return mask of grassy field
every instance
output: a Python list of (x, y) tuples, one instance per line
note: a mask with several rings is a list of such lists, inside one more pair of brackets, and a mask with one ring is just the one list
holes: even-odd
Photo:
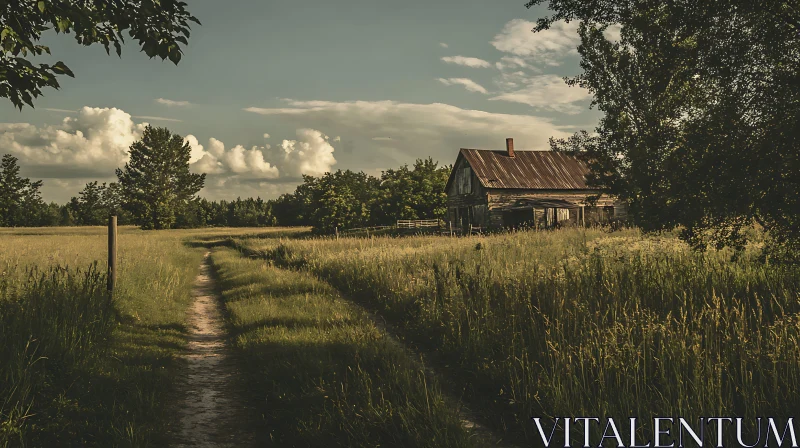
[(171, 421), (165, 406), (181, 366), (175, 359), (186, 341), (185, 321), (191, 285), (204, 251), (212, 247), (230, 330), (248, 389), (259, 403), (263, 426), (257, 429), (271, 446), (485, 446), (461, 420), (460, 400), (498, 437), (524, 445), (541, 443), (531, 416), (612, 416), (616, 418), (666, 416), (791, 417), (800, 410), (800, 268), (760, 263), (755, 246), (733, 262), (729, 251), (695, 254), (671, 235), (645, 236), (636, 231), (566, 230), (462, 238), (436, 237), (311, 238), (303, 229), (216, 229), (145, 232), (126, 227), (120, 234), (120, 274), (117, 294), (111, 302), (104, 292), (105, 230), (98, 228), (0, 230), (0, 360), (0, 446), (161, 446)]
[(247, 390), (258, 398), (263, 424), (264, 445), (280, 447), (315, 447), (320, 446), (365, 447), (387, 446), (406, 447), (464, 447), (479, 446), (462, 426), (455, 408), (444, 399), (435, 380), (428, 376), (417, 361), (375, 325), (363, 310), (342, 298), (333, 288), (309, 274), (276, 268), (261, 261), (249, 259), (230, 249), (223, 249), (213, 253), (213, 262), (218, 272), (233, 334), (247, 374)]
[(165, 394), (169, 393), (178, 367), (175, 358), (185, 343), (185, 311), (190, 299), (190, 289), (204, 250), (183, 244), (186, 239), (243, 232), (236, 230), (142, 232), (133, 228), (121, 228), (119, 238), (119, 274), (116, 295), (112, 301), (105, 292), (106, 229), (99, 227), (80, 228), (0, 229), (0, 360), (0, 446), (139, 446), (163, 444), (168, 419), (164, 417)]
[(800, 305), (800, 270), (758, 263), (753, 249), (735, 263), (728, 252), (694, 253), (671, 235), (644, 237), (634, 230), (609, 233), (599, 230), (563, 230), (453, 239), (437, 237), (351, 239), (238, 239), (234, 245), (283, 266), (303, 269), (320, 276), (353, 299), (385, 317), (409, 344), (442, 360), (447, 377), (461, 387), (472, 407), (483, 410), (494, 429), (528, 443), (540, 440), (530, 416), (603, 416), (626, 417), (735, 415), (744, 417), (796, 415), (800, 408), (800, 352), (798, 324)]

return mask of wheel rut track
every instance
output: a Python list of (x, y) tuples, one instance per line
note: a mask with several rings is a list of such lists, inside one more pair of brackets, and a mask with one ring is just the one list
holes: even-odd
[(178, 384), (178, 391), (174, 407), (177, 423), (170, 433), (173, 447), (198, 447), (202, 448), (257, 447), (253, 419), (254, 412), (248, 405), (247, 396), (241, 388), (240, 374), (228, 343), (223, 318), (223, 310), (209, 258), (210, 252), (206, 252), (192, 291), (193, 303), (188, 311), (187, 321), (189, 329), (188, 343), (183, 357), (186, 363), (185, 374)]
[[(448, 370), (443, 362), (437, 354), (421, 350), (404, 343), (400, 336), (402, 332), (398, 331), (377, 312), (365, 306), (361, 301), (354, 299), (351, 295), (330, 283), (327, 279), (313, 273), (319, 280), (331, 285), (341, 296), (365, 312), (371, 321), (395, 344), (401, 347), (411, 358), (420, 360), (428, 380), (436, 380), (445, 394), (445, 398), (453, 409), (457, 409), (463, 427), (471, 430), (482, 444), (487, 447), (510, 448), (516, 448), (521, 447), (523, 442), (514, 435), (515, 440), (511, 441), (501, 436), (491, 427), (487, 418), (462, 401), (457, 386), (451, 382), (441, 373)], [(287, 265), (277, 260), (270, 259), (265, 253), (249, 249), (231, 241), (226, 245), (239, 251), (243, 256), (272, 263), (276, 266), (284, 269), (303, 270), (309, 271), (302, 267)]]

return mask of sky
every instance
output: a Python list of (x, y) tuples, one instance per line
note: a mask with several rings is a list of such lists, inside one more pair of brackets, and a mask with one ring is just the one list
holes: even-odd
[(589, 107), (591, 96), (582, 88), (566, 86), (562, 77), (580, 74), (576, 24), (556, 23), (548, 32), (532, 33), (536, 18), (547, 14), (546, 7), (524, 8), (525, 0), (339, 0), (335, 2), (319, 0), (187, 0), (189, 11), (203, 23), (194, 27), (180, 64), (148, 58), (132, 41), (123, 47), (122, 58), (107, 55), (101, 46), (82, 47), (69, 35), (45, 34), (41, 43), (50, 47), (53, 57), (37, 58), (34, 62), (65, 61), (76, 78), (61, 77), (61, 90), (46, 89), (33, 108), (16, 109), (6, 99), (0, 99), (0, 153), (17, 156), (23, 176), (44, 180), (43, 199), (64, 204), (90, 181), (115, 182), (114, 170), (127, 162), (127, 150), (147, 125), (166, 127), (185, 138), (192, 148), (191, 171), (207, 173), (206, 185), (199, 195), (213, 200), (250, 197), (273, 198), (295, 189), (303, 174), (316, 176), (339, 169), (362, 170), (373, 175), (429, 156), (445, 166), (454, 162), (460, 148), (503, 149), (506, 137), (514, 137), (516, 150), (547, 150), (549, 137), (565, 137), (581, 129), (593, 130), (600, 115)]

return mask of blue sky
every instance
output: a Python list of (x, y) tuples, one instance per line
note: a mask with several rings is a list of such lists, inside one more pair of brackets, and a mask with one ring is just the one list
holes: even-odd
[(124, 46), (122, 57), (107, 56), (101, 46), (81, 47), (70, 36), (47, 34), (43, 40), (57, 60), (65, 61), (77, 78), (61, 78), (62, 90), (46, 90), (33, 109), (16, 110), (9, 101), (0, 102), (0, 153), (11, 153), (19, 158), (25, 175), (45, 180), (44, 199), (65, 202), (91, 180), (112, 181), (114, 168), (125, 163), (127, 146), (140, 135), (144, 123), (165, 126), (187, 138), (193, 148), (192, 170), (208, 173), (207, 185), (200, 195), (214, 199), (256, 196), (271, 198), (294, 189), (301, 174), (317, 175), (336, 168), (364, 170), (372, 174), (428, 156), (444, 164), (453, 163), (459, 147), (502, 148), (505, 137), (515, 137), (517, 149), (547, 149), (547, 138), (593, 127), (599, 114), (588, 109), (590, 96), (583, 90), (566, 87), (560, 77), (578, 74), (577, 37), (574, 24), (557, 24), (551, 31), (535, 34), (530, 31), (536, 18), (547, 13), (544, 8), (525, 9), (523, 0), (420, 1), (356, 0), (325, 1), (189, 0), (189, 9), (204, 25), (195, 27), (180, 65), (148, 58), (133, 45)]

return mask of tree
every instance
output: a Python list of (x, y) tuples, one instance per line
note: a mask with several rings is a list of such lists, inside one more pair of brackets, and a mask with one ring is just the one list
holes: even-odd
[[(771, 238), (770, 251), (796, 257), (800, 250), (800, 149), (798, 145), (800, 112), (800, 10), (795, 0), (720, 0), (715, 2), (642, 0), (549, 0), (553, 15), (539, 19), (536, 31), (546, 29), (556, 20), (579, 21), (581, 74), (567, 82), (586, 88), (594, 95), (593, 104), (605, 114), (593, 134), (579, 133), (569, 139), (552, 141), (553, 149), (574, 151), (587, 159), (593, 172), (589, 182), (628, 201), (634, 221), (646, 231), (682, 227), (682, 237), (697, 248), (731, 246), (741, 249), (746, 241), (745, 231), (754, 221), (764, 226)], [(604, 33), (610, 26), (621, 27), (620, 42), (609, 41)], [(545, 2), (533, 0), (527, 6)]]
[(73, 76), (71, 70), (61, 61), (54, 64), (33, 64), (26, 57), (50, 54), (49, 47), (37, 44), (43, 33), (50, 30), (60, 33), (74, 33), (76, 41), (83, 45), (101, 44), (109, 54), (112, 46), (120, 56), (125, 32), (141, 46), (141, 50), (151, 58), (158, 56), (163, 60), (168, 58), (177, 65), (182, 55), (180, 44), (187, 45), (190, 34), (190, 22), (201, 23), (186, 10), (186, 3), (174, 0), (52, 0), (44, 1), (22, 0), (5, 0), (0, 9), (0, 96), (10, 99), (15, 106), (21, 109), (25, 103), (33, 108), (33, 99), (41, 95), (41, 87), (59, 88), (57, 77), (61, 75)]
[(122, 199), (119, 184), (115, 183), (106, 184), (106, 183), (99, 184), (96, 180), (87, 184), (77, 197), (73, 197), (70, 201), (68, 205), (74, 219), (79, 225), (105, 225), (109, 216), (114, 215), (118, 217), (118, 224), (123, 225), (131, 222), (129, 213), (122, 208)]
[(82, 225), (104, 225), (108, 216), (108, 212), (103, 204), (103, 193), (105, 189), (105, 183), (99, 186), (97, 180), (86, 184), (85, 188), (79, 193), (79, 197), (72, 201), (77, 222)]
[(0, 226), (38, 226), (38, 218), (45, 206), (40, 194), (40, 189), (43, 184), (41, 180), (33, 182), (28, 178), (24, 178), (19, 175), (20, 168), (17, 164), (18, 159), (10, 154), (5, 154), (0, 161)]
[(381, 176), (378, 197), (375, 201), (373, 215), (377, 224), (391, 224), (400, 219), (431, 219), (438, 218), (444, 215), (446, 211), (447, 196), (444, 190), (448, 179), (450, 170), (449, 166), (440, 167), (431, 159), (416, 159), (412, 170), (406, 164), (398, 169), (390, 169), (383, 172)]
[(194, 196), (204, 186), (205, 174), (189, 173), (190, 147), (179, 134), (172, 134), (167, 128), (155, 128), (148, 125), (143, 132), (142, 139), (132, 144), (130, 148), (130, 160), (123, 169), (117, 169), (116, 173), (119, 180), (120, 193), (125, 207), (133, 216), (135, 222), (145, 229), (168, 229), (175, 223), (176, 213), (187, 207)]

